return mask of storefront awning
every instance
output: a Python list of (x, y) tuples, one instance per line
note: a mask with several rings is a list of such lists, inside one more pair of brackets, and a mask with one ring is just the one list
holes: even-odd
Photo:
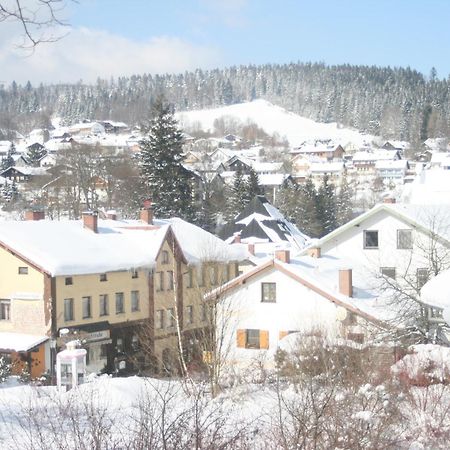
[(49, 339), (49, 336), (43, 336), (8, 332), (0, 332), (0, 352), (25, 352), (30, 350), (36, 347)]

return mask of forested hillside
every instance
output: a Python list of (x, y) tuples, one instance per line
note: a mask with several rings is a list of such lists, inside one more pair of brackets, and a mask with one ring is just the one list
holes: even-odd
[(64, 123), (72, 123), (84, 119), (111, 119), (124, 121), (132, 125), (138, 123), (148, 115), (151, 102), (162, 92), (177, 110), (208, 108), (263, 98), (308, 118), (323, 122), (335, 122), (387, 138), (396, 138), (415, 142), (431, 137), (445, 136), (449, 134), (450, 107), (449, 95), (450, 79), (439, 80), (434, 72), (428, 77), (408, 68), (386, 68), (344, 65), (334, 66), (306, 63), (295, 63), (283, 65), (242, 66), (210, 71), (198, 71), (176, 75), (139, 75), (108, 80), (99, 80), (90, 86), (81, 82), (70, 85), (54, 85), (34, 87), (29, 83), (25, 86), (14, 84), (0, 88), (0, 128), (27, 128), (44, 125), (50, 116), (61, 116)]

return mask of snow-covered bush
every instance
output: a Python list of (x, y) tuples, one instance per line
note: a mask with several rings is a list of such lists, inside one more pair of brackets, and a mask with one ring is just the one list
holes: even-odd
[(5, 382), (11, 373), (11, 365), (9, 361), (4, 357), (0, 357), (0, 383)]

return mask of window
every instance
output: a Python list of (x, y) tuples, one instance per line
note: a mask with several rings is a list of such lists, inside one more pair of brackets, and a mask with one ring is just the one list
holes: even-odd
[(101, 344), (100, 349), (100, 358), (102, 359), (106, 359), (108, 354), (108, 345), (110, 344)]
[(167, 310), (168, 320), (168, 328), (176, 327), (175, 326), (175, 312), (174, 308), (170, 308)]
[(210, 278), (210, 282), (211, 286), (215, 286), (217, 284), (218, 274), (218, 270), (217, 266), (212, 266), (209, 268)]
[(109, 314), (109, 304), (108, 295), (104, 294), (101, 294), (99, 298), (99, 306), (100, 316), (105, 316)]
[(27, 275), (28, 273), (28, 267), (18, 267), (18, 274), (21, 275)]
[(247, 329), (246, 332), (246, 343), (245, 347), (248, 348), (259, 349), (260, 347), (260, 330), (254, 329)]
[(187, 280), (187, 288), (191, 288), (194, 287), (193, 284), (193, 269), (191, 268), (189, 268), (187, 274), (186, 272)]
[(107, 281), (107, 274), (105, 273), (101, 274), (100, 275), (100, 282), (104, 282)]
[(207, 306), (204, 302), (201, 306), (201, 319), (204, 323), (207, 319)]
[(67, 298), (69, 299), (64, 299), (64, 320), (67, 321), (65, 322), (74, 320), (74, 313), (73, 302), (73, 298)]
[(262, 294), (261, 299), (262, 302), (276, 302), (276, 283), (271, 282), (269, 283), (261, 283), (261, 290)]
[(379, 242), (378, 237), (378, 231), (374, 231), (364, 230), (364, 248), (367, 249), (378, 249)]
[(165, 311), (163, 310), (157, 310), (156, 313), (156, 328), (159, 329), (163, 329), (165, 325), (165, 314), (164, 316)]
[(115, 294), (116, 306), (116, 314), (124, 313), (124, 294), (121, 292), (119, 292)]
[(194, 321), (193, 307), (192, 305), (188, 305), (186, 308), (186, 323), (188, 324), (192, 324)]
[(169, 271), (167, 272), (168, 284), (168, 290), (173, 290), (174, 288), (174, 275), (173, 271)]
[(426, 284), (429, 278), (429, 272), (427, 268), (418, 268), (416, 272), (417, 284), (419, 290), (424, 284)]
[(224, 280), (222, 281), (226, 282), (230, 280), (230, 267), (227, 263), (224, 267)]
[(66, 277), (65, 280), (65, 285), (73, 285), (73, 278), (71, 277)]
[(169, 252), (165, 250), (163, 250), (161, 256), (161, 263), (164, 264), (168, 264), (169, 262)]
[(396, 268), (394, 267), (383, 267), (380, 269), (383, 277), (387, 277), (395, 280), (396, 276)]
[(157, 291), (163, 291), (164, 289), (164, 272), (156, 272), (156, 279), (157, 287)]
[(82, 297), (82, 317), (83, 319), (92, 317), (91, 316), (91, 297), (89, 296), (85, 296), (87, 297)]
[(10, 321), (10, 307), (11, 301), (8, 299), (1, 299), (0, 302), (0, 320)]
[(443, 309), (434, 307), (430, 307), (428, 310), (428, 312), (429, 318), (436, 319), (442, 319), (443, 317)]
[(136, 270), (132, 270), (132, 277), (133, 279), (137, 279), (138, 277), (138, 271)]
[(131, 291), (131, 311), (134, 312), (139, 311), (140, 307), (139, 302), (139, 291)]
[(204, 287), (205, 285), (205, 268), (202, 266), (198, 266), (197, 271), (197, 282), (199, 287)]
[(400, 249), (411, 249), (413, 248), (412, 237), (412, 230), (406, 229), (402, 230), (397, 230), (397, 248)]

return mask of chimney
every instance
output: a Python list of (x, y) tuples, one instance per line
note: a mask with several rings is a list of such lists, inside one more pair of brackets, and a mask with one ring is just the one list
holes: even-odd
[(288, 250), (276, 250), (275, 253), (275, 258), (285, 263), (290, 263), (290, 251)]
[(383, 203), (390, 204), (394, 204), (396, 203), (396, 199), (392, 197), (387, 197), (383, 199)]
[(25, 220), (30, 221), (35, 221), (44, 220), (45, 218), (45, 213), (46, 212), (42, 211), (29, 210), (25, 212)]
[(117, 214), (115, 210), (108, 210), (106, 213), (106, 215), (107, 219), (112, 220), (117, 220)]
[(151, 199), (147, 199), (143, 201), (143, 206), (141, 210), (140, 211), (140, 220), (146, 223), (146, 224), (153, 225), (153, 212), (152, 203)]
[(309, 256), (313, 258), (320, 258), (321, 256), (321, 248), (319, 247), (312, 247), (307, 250), (308, 257)]
[(241, 237), (240, 232), (237, 232), (233, 234), (234, 238), (233, 243), (241, 243)]
[(344, 295), (350, 297), (354, 296), (353, 295), (352, 276), (352, 269), (340, 269), (339, 272), (339, 292)]
[(94, 233), (98, 233), (98, 215), (97, 211), (88, 211), (82, 213), (83, 224), (84, 228), (88, 228), (94, 232)]
[(140, 214), (140, 220), (146, 223), (147, 224), (152, 225), (153, 223), (153, 211), (150, 206), (150, 208), (147, 208), (141, 209)]
[(253, 243), (248, 243), (248, 252), (252, 255), (254, 256), (255, 254), (255, 244)]

